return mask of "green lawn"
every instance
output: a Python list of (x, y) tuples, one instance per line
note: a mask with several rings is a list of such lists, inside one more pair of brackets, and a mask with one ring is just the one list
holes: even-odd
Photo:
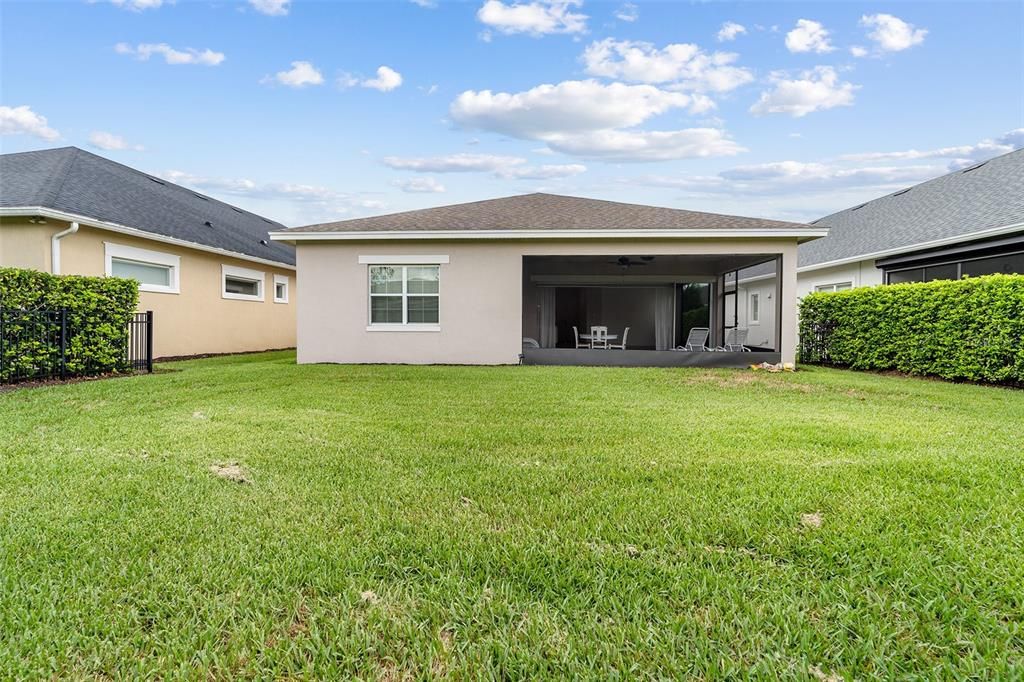
[[(420, 678), (653, 677), (1021, 677), (1024, 662), (1024, 391), (817, 369), (776, 376), (735, 370), (297, 366), (289, 352), (165, 364), (154, 375), (0, 392), (0, 677)], [(209, 467), (238, 462), (247, 483), (221, 479)]]

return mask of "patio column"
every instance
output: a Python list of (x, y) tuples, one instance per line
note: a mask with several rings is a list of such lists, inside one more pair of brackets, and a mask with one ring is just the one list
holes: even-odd
[(782, 362), (788, 362), (795, 363), (797, 340), (797, 244), (795, 243), (786, 246), (779, 259), (781, 267), (778, 269), (777, 288), (780, 311), (780, 341), (779, 348)]

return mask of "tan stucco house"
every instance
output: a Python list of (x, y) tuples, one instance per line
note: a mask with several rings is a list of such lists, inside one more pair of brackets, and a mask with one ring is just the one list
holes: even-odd
[[(796, 264), (798, 244), (827, 234), (827, 229), (807, 225), (539, 193), (275, 231), (271, 239), (295, 245), (302, 290), (297, 312), (299, 362), (387, 363), (693, 365), (740, 366), (757, 360), (794, 362), (796, 347)], [(775, 272), (759, 305), (758, 319), (773, 328), (767, 343), (735, 352), (680, 350), (693, 328), (709, 330), (708, 348), (724, 347), (737, 323), (739, 273), (772, 262)], [(590, 349), (584, 338), (595, 327), (605, 327), (611, 348)]]
[(140, 310), (153, 310), (154, 355), (160, 357), (262, 350), (295, 346), (296, 274), (293, 248), (270, 240), (268, 232), (284, 229), (283, 225), (202, 194), (73, 147), (0, 155), (0, 266), (26, 268), (61, 274), (131, 277), (140, 281)]

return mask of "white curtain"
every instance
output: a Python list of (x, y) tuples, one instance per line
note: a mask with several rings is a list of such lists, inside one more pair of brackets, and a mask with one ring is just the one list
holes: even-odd
[(656, 288), (655, 309), (655, 338), (656, 350), (670, 350), (673, 344), (674, 328), (675, 290), (672, 286)]
[(540, 323), (540, 336), (539, 343), (542, 348), (552, 348), (556, 346), (557, 342), (557, 337), (555, 303), (556, 289), (553, 287), (539, 287)]

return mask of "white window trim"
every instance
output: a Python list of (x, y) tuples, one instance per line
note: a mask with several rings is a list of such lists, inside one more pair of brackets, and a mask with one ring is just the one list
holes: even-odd
[[(265, 272), (230, 265), (222, 264), (222, 298), (232, 300), (253, 301), (264, 302), (265, 278)], [(226, 291), (226, 279), (229, 276), (257, 281), (259, 294), (255, 296), (244, 294), (231, 293)]]
[[(286, 304), (289, 302), (290, 288), (289, 278), (287, 275), (273, 274), (273, 283), (274, 287), (273, 292), (273, 299), (274, 303), (282, 303)], [(283, 284), (285, 288), (285, 295), (280, 298), (277, 295), (277, 287), (279, 284)]]
[[(844, 281), (840, 282), (818, 285), (814, 286), (814, 293), (833, 293), (842, 290), (853, 289), (853, 281)], [(838, 288), (842, 286), (847, 288), (841, 289)]]
[(120, 259), (136, 261), (141, 263), (169, 267), (170, 271), (169, 286), (139, 283), (139, 291), (155, 293), (180, 294), (180, 256), (156, 251), (109, 242), (104, 242), (105, 260), (105, 272), (106, 276), (112, 276), (112, 259)]
[[(749, 294), (748, 307), (748, 324), (752, 326), (759, 325), (760, 323), (760, 292), (752, 292)], [(756, 309), (752, 302), (757, 301)], [(756, 316), (753, 314), (756, 310)]]
[[(440, 323), (411, 323), (407, 321), (408, 309), (407, 300), (409, 296), (407, 290), (408, 282), (406, 269), (408, 265), (422, 265), (438, 267), (438, 294), (412, 294), (416, 296), (435, 296), (438, 300), (438, 314), (440, 319), (440, 263), (436, 261), (426, 262), (419, 260), (409, 263), (397, 263), (395, 258), (411, 258), (420, 259), (425, 257), (400, 257), (390, 256), (386, 261), (369, 263), (366, 271), (367, 291), (367, 323), (366, 330), (374, 332), (441, 332)], [(384, 265), (402, 268), (402, 309), (403, 323), (372, 323), (372, 302), (373, 298), (371, 276), (370, 272), (373, 265), (379, 266)], [(382, 258), (374, 257), (360, 256), (360, 263), (365, 258)], [(440, 257), (435, 256), (430, 258), (444, 258), (447, 264), (447, 256)], [(399, 294), (390, 294), (391, 297)]]

